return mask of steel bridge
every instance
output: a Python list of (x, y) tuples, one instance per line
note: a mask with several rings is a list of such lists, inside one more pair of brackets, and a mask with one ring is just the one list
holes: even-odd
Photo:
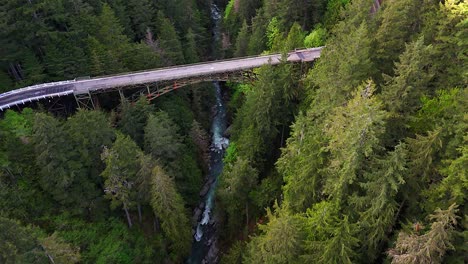
[(252, 78), (252, 69), (268, 64), (276, 65), (285, 60), (289, 62), (310, 62), (320, 57), (322, 47), (317, 48), (303, 49), (290, 52), (285, 56), (281, 54), (276, 54), (239, 58), (215, 61), (150, 70), (106, 76), (92, 78), (81, 80), (76, 79), (72, 80), (35, 85), (10, 91), (6, 93), (0, 94), (0, 112), (10, 107), (44, 99), (56, 98), (63, 96), (74, 95), (79, 107), (94, 108), (93, 95), (99, 93), (114, 91), (119, 91), (120, 95), (123, 96), (123, 89), (136, 88), (141, 88), (138, 96), (144, 94), (151, 100), (171, 91), (187, 85), (205, 81), (227, 81), (229, 80), (240, 81)]

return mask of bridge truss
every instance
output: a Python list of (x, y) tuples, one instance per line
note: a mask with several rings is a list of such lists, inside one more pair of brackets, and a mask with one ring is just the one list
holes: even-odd
[[(79, 108), (90, 109), (95, 109), (99, 105), (97, 97), (98, 94), (112, 92), (118, 92), (120, 96), (121, 100), (127, 100), (131, 102), (137, 101), (140, 97), (144, 96), (150, 101), (151, 101), (163, 95), (187, 86), (203, 82), (212, 82), (216, 81), (223, 82), (227, 81), (240, 83), (251, 82), (256, 79), (256, 73), (251, 69), (246, 70), (231, 72), (225, 72), (218, 74), (199, 76), (180, 79), (173, 81), (166, 81), (143, 84), (144, 85), (137, 85), (120, 87), (116, 87), (109, 89), (101, 90), (80, 94), (75, 94), (75, 99)], [(137, 90), (129, 96), (126, 96), (124, 92), (126, 90)]]

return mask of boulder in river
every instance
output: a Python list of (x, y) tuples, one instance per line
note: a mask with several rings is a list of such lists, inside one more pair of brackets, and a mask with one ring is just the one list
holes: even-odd
[(210, 184), (208, 183), (206, 184), (205, 184), (199, 194), (201, 196), (199, 197), (203, 197), (208, 193), (210, 186)]

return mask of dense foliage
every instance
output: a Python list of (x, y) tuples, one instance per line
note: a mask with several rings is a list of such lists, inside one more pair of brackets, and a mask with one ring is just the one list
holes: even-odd
[[(212, 43), (209, 1), (183, 0), (44, 0), (30, 1), (8, 0), (0, 8), (0, 91), (42, 82), (106, 74), (200, 61), (220, 52), (226, 56), (242, 56), (326, 45), (316, 63), (266, 65), (254, 70), (255, 80), (241, 84), (228, 83), (230, 128), (225, 133), (230, 139), (216, 193), (217, 226), (221, 240), (220, 263), (467, 263), (468, 119), (467, 25), (468, 5), (461, 0), (385, 0), (377, 10), (372, 0), (215, 0), (223, 9), (221, 43)], [(134, 102), (124, 100), (111, 112), (80, 110), (65, 119), (40, 110), (5, 111), (0, 122), (0, 263), (183, 263), (190, 252), (192, 238), (191, 211), (198, 205), (200, 188), (209, 169), (209, 128), (212, 94), (202, 84), (195, 88), (173, 92), (152, 103), (143, 97)]]
[[(218, 192), (219, 208), (225, 215), (224, 237), (230, 247), (221, 263), (397, 263), (463, 263), (467, 261), (466, 201), (468, 165), (466, 161), (467, 125), (467, 25), (468, 5), (462, 1), (421, 1), (403, 0), (385, 1), (377, 11), (370, 0), (328, 1), (325, 13), (320, 12), (321, 1), (264, 1), (253, 15), (235, 7), (245, 2), (232, 0), (223, 20), (230, 38), (237, 38), (233, 47), (235, 55), (255, 54), (264, 51), (285, 51), (292, 47), (326, 45), (318, 62), (307, 72), (284, 65), (273, 69), (266, 66), (257, 71), (258, 79), (249, 85), (238, 86), (233, 98), (237, 111), (233, 121), (232, 142), (225, 159), (226, 165)], [(308, 11), (308, 17), (294, 12), (306, 12), (311, 4), (316, 13)], [(295, 6), (296, 2), (302, 7), (290, 11), (282, 5)], [(258, 27), (266, 34), (257, 34)], [(237, 231), (244, 222), (243, 232)]]

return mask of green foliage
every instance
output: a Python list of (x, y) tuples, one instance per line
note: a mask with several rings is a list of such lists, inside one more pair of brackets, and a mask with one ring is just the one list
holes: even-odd
[[(372, 75), (373, 69), (373, 65), (371, 61), (371, 44), (368, 29), (365, 23), (354, 24), (350, 21), (345, 20), (339, 23), (335, 28), (335, 36), (329, 39), (326, 47), (322, 50), (321, 59), (315, 65), (313, 70), (309, 72), (308, 80), (309, 86), (309, 94), (313, 101), (314, 115), (323, 116), (334, 107), (343, 104), (351, 95), (351, 91)], [(318, 86), (318, 90), (312, 89), (314, 85)]]
[(248, 246), (244, 263), (300, 263), (299, 256), (303, 253), (302, 243), (304, 236), (303, 228), (304, 224), (304, 219), (297, 215), (290, 215), (283, 209), (276, 207), (275, 212), (267, 211), (268, 223), (264, 225), (260, 225), (259, 228), (263, 231), (261, 235), (254, 237)]
[(249, 39), (249, 31), (248, 26), (246, 21), (244, 19), (244, 21), (240, 30), (237, 36), (236, 40), (234, 56), (236, 57), (240, 57), (245, 56), (247, 55)]
[(325, 192), (334, 198), (341, 200), (352, 193), (350, 189), (351, 185), (359, 178), (362, 171), (366, 166), (366, 161), (376, 154), (379, 149), (380, 138), (384, 132), (384, 125), (388, 114), (383, 110), (382, 103), (377, 99), (373, 95), (376, 86), (371, 82), (367, 82), (366, 84), (359, 86), (355, 93), (354, 98), (350, 100), (346, 106), (336, 107), (331, 119), (326, 122), (326, 134), (330, 139), (328, 149), (331, 155), (330, 164), (328, 168), (329, 172), (325, 184)]
[(22, 263), (37, 263), (44, 264), (49, 263), (46, 253), (42, 250), (41, 245), (38, 240), (38, 234), (33, 228), (21, 226), (18, 222), (7, 218), (0, 217), (0, 230), (3, 230), (0, 234), (0, 261), (5, 264)]
[(251, 199), (249, 198), (249, 194), (253, 188), (257, 185), (258, 173), (255, 169), (251, 167), (247, 160), (240, 158), (238, 158), (234, 163), (224, 168), (218, 188), (218, 195), (224, 209), (228, 215), (228, 224), (227, 226), (230, 234), (233, 234), (241, 228), (243, 221), (242, 221), (245, 217), (247, 224), (249, 219), (249, 204), (251, 204)]
[(121, 132), (131, 137), (135, 142), (138, 146), (143, 147), (144, 138), (144, 129), (146, 125), (149, 115), (154, 111), (154, 107), (149, 104), (148, 100), (144, 97), (140, 97), (138, 101), (134, 105), (127, 101), (122, 101), (120, 115), (120, 119), (118, 122), (118, 127)]
[(421, 5), (415, 1), (411, 0), (397, 0), (395, 1), (384, 2), (382, 10), (380, 14), (380, 25), (375, 35), (376, 43), (377, 47), (375, 52), (377, 61), (376, 65), (384, 74), (392, 74), (393, 64), (398, 58), (399, 54), (403, 52), (405, 47), (405, 43), (411, 41), (411, 36), (413, 36), (417, 33), (420, 16)]
[(171, 240), (171, 246), (170, 244), (172, 258), (175, 260), (179, 260), (190, 252), (190, 244), (191, 240), (189, 220), (186, 216), (182, 198), (177, 192), (175, 185), (172, 179), (165, 173), (161, 167), (157, 166), (153, 168), (151, 183), (151, 201), (150, 203), (156, 215), (160, 220), (162, 229), (166, 236)]
[(163, 14), (160, 10), (157, 15), (157, 24), (158, 40), (163, 51), (163, 57), (166, 65), (180, 64), (184, 63), (184, 56), (181, 43), (178, 36), (174, 26), (169, 19), (165, 17), (164, 12)]
[(40, 239), (41, 244), (49, 258), (53, 260), (56, 264), (63, 263), (70, 263), (72, 264), (79, 263), (81, 259), (81, 256), (78, 248), (74, 248), (67, 243), (63, 241), (63, 239), (58, 236), (57, 233), (53, 233), (53, 234), (47, 237)]
[(327, 2), (327, 8), (326, 12), (324, 16), (324, 24), (326, 29), (331, 29), (334, 25), (338, 23), (341, 17), (342, 10), (348, 5), (350, 1), (348, 0), (331, 0)]
[(321, 24), (318, 24), (310, 34), (305, 37), (304, 41), (304, 45), (306, 48), (310, 48), (324, 46), (327, 32), (326, 29), (321, 26)]
[(233, 138), (237, 148), (238, 155), (243, 157), (252, 162), (252, 166), (256, 168), (263, 166), (263, 162), (271, 156), (274, 142), (280, 134), (279, 128), (288, 124), (294, 109), (294, 99), (300, 95), (300, 91), (294, 82), (295, 75), (294, 70), (290, 65), (284, 64), (276, 67), (268, 66), (264, 66), (258, 70), (258, 80), (253, 83), (251, 92), (246, 94), (246, 100), (239, 111), (234, 124)]
[(141, 155), (141, 151), (138, 147), (129, 137), (118, 134), (116, 140), (110, 149), (105, 148), (102, 154), (101, 159), (105, 162), (106, 166), (101, 175), (104, 179), (104, 190), (106, 197), (111, 200), (111, 208), (114, 209), (121, 206), (125, 211), (127, 215), (127, 220), (130, 227), (133, 226), (129, 215), (128, 210), (134, 206), (136, 191), (134, 187), (140, 165), (139, 158)]
[(324, 148), (326, 142), (322, 136), (319, 126), (314, 122), (310, 113), (306, 114), (301, 114), (297, 116), (295, 122), (292, 126), (292, 131), (290, 136), (287, 141), (287, 145), (282, 151), (282, 155), (276, 163), (278, 170), (283, 176), (285, 184), (283, 187), (284, 200), (288, 203), (290, 209), (296, 212), (300, 212), (311, 206), (313, 202), (318, 200), (322, 178), (324, 176), (323, 167), (326, 161), (326, 151)]
[(458, 216), (456, 215), (458, 211), (456, 204), (452, 204), (448, 209), (442, 211), (439, 207), (429, 218), (434, 221), (431, 225), (430, 231), (422, 235), (400, 232), (396, 243), (395, 248), (389, 250), (389, 255), (392, 259), (392, 263), (398, 264), (399, 263), (441, 263), (444, 255), (449, 250), (453, 248), (451, 243), (454, 227), (457, 223)]
[(181, 138), (178, 134), (178, 128), (165, 112), (160, 111), (156, 113), (149, 116), (147, 124), (145, 128), (145, 142), (146, 150), (153, 155), (154, 159), (161, 159), (163, 162), (163, 164), (167, 164), (177, 158), (180, 152), (181, 146)]
[(294, 23), (291, 27), (283, 47), (283, 52), (287, 52), (296, 48), (300, 48), (304, 46), (303, 45), (306, 33), (302, 30), (301, 26), (297, 23)]

